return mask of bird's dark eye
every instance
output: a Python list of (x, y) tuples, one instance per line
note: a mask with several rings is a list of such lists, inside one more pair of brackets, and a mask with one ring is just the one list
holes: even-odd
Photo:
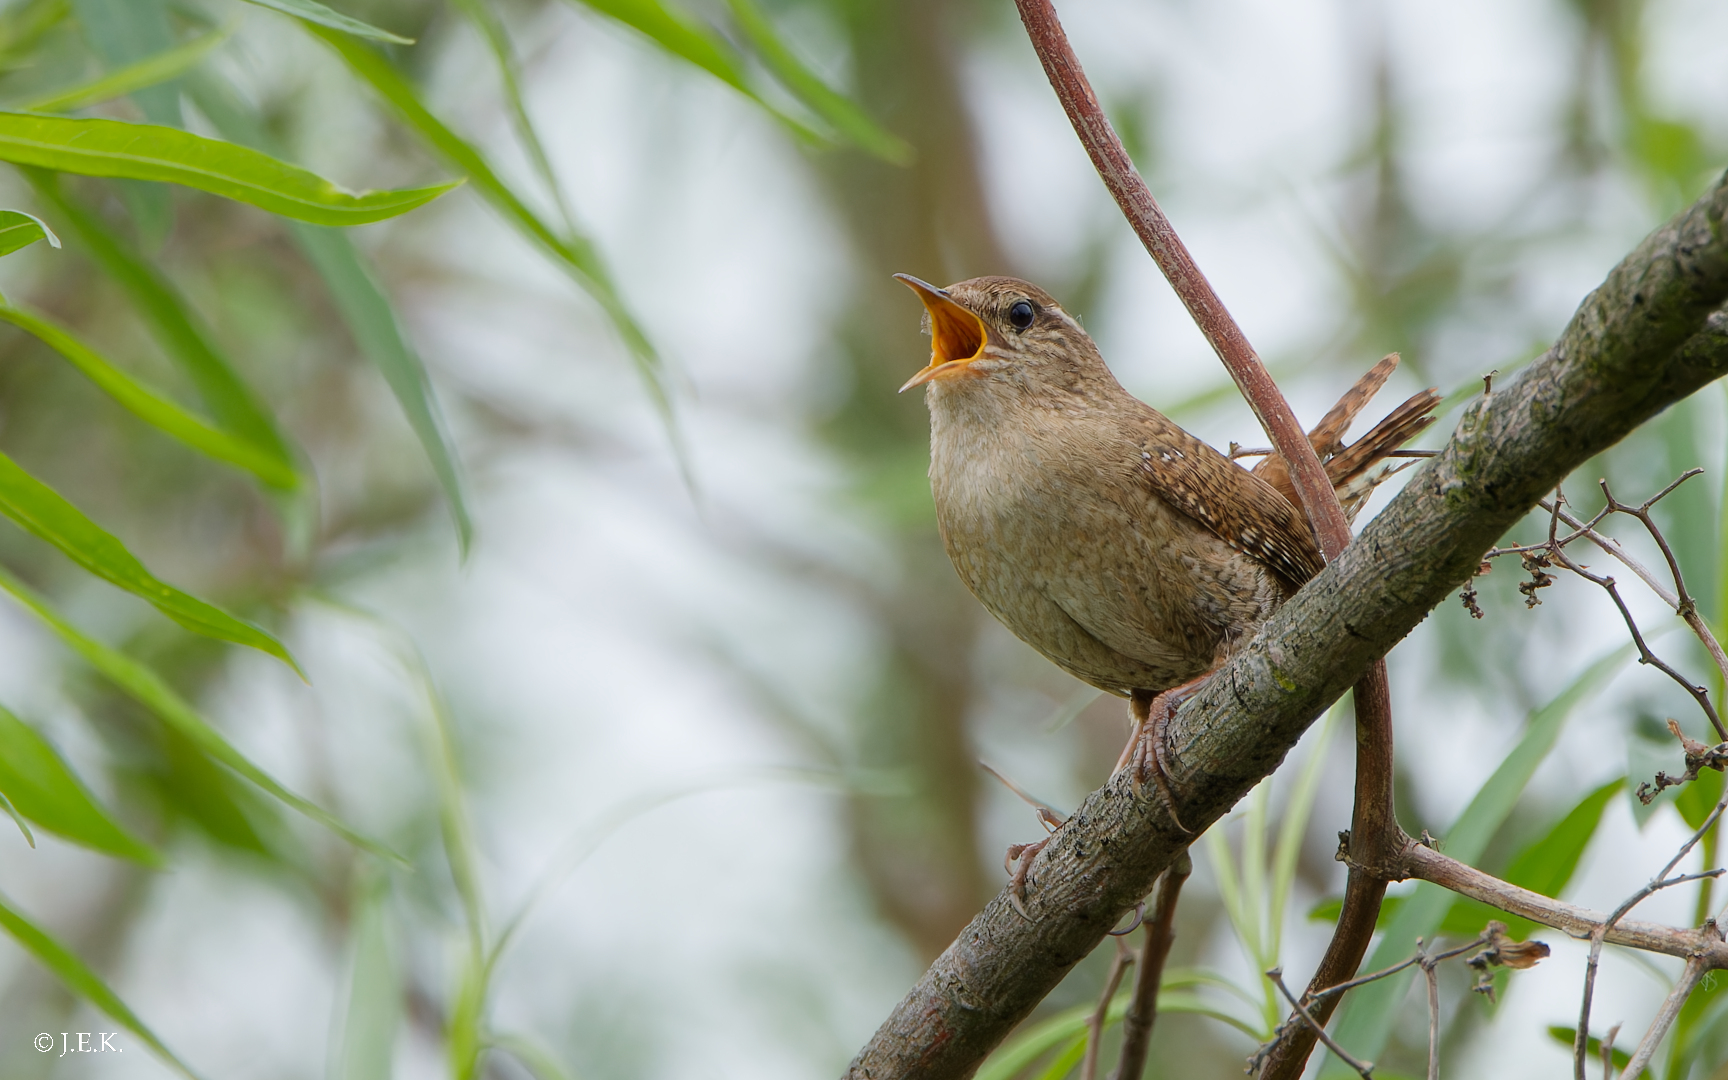
[(1035, 317), (1035, 309), (1031, 302), (1023, 299), (1014, 303), (1009, 309), (1008, 318), (1012, 326), (1018, 331), (1024, 331), (1032, 325)]

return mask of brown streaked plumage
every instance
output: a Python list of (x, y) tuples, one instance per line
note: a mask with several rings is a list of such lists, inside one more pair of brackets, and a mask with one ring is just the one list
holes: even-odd
[[(1213, 671), (1323, 565), (1281, 458), (1272, 455), (1250, 472), (1129, 394), (1112, 375), (1091, 338), (1046, 292), (1008, 277), (978, 277), (941, 290), (900, 274), (923, 300), (933, 341), (932, 360), (906, 386), (925, 385), (932, 426), (930, 478), (943, 542), (960, 576), (988, 610), (1022, 639), (1069, 673), (1105, 691), (1132, 699), (1141, 725), (1152, 697)], [(1438, 394), (1418, 393), (1351, 447), (1341, 441), (1347, 427), (1396, 365), (1395, 355), (1375, 366), (1316, 427), (1310, 437), (1352, 515), (1386, 471), (1378, 463), (1429, 423)]]

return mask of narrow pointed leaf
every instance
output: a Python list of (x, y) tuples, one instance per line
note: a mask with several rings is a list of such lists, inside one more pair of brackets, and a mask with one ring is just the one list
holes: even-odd
[(481, 33), (493, 54), (518, 137), (548, 193), (557, 205), (566, 235), (575, 232), (575, 219), (566, 201), (563, 189), (536, 128), (528, 114), (520, 83), (519, 64), (504, 25), (484, 0), (453, 0), (456, 5)]
[(61, 640), (115, 686), (198, 747), (200, 751), (295, 810), (357, 845), (400, 864), (403, 858), (380, 843), (360, 835), (319, 806), (295, 794), (249, 760), (148, 666), (84, 634), (59, 615), (42, 597), (5, 569), (0, 567), (0, 586), (51, 628)]
[(564, 1070), (550, 1052), (537, 1043), (524, 1037), (511, 1034), (495, 1034), (490, 1037), (489, 1046), (508, 1052), (529, 1072), (538, 1080), (573, 1080), (572, 1075)]
[(459, 181), (419, 188), (351, 193), (308, 171), (247, 148), (168, 127), (99, 119), (78, 119), (0, 111), (0, 160), (78, 174), (176, 183), (249, 204), (294, 219), (332, 226), (358, 225), (390, 218), (417, 208), (457, 186)]
[[(109, 68), (118, 70), (173, 49), (175, 35), (165, 0), (73, 0), (72, 6), (82, 27), (84, 37)], [(184, 126), (177, 88), (158, 81), (154, 84), (141, 88), (132, 97), (152, 123), (176, 128)]]
[[(1510, 883), (1556, 899), (1569, 883), (1600, 822), (1608, 801), (1624, 784), (1624, 779), (1616, 779), (1590, 792), (1546, 833), (1525, 847), (1499, 876)], [(1455, 900), (1441, 927), (1441, 932), (1467, 938), (1480, 932), (1490, 919), (1504, 921), (1513, 937), (1524, 938), (1537, 929), (1537, 923), (1500, 911), (1478, 901), (1461, 897)]]
[[(456, 451), (446, 429), (427, 371), (398, 322), (391, 301), (348, 236), (339, 230), (292, 222), (292, 235), (324, 282), (358, 348), (384, 377), (428, 458), (450, 508), (464, 556), (472, 541), (473, 525), (467, 506)], [(270, 133), (215, 80), (194, 80), (193, 93), (199, 107), (227, 138), (269, 151)]]
[(94, 214), (65, 192), (54, 173), (28, 168), (22, 170), (34, 189), (68, 221), (97, 263), (126, 291), (145, 318), (160, 346), (192, 381), (209, 411), (226, 432), (249, 444), (253, 454), (268, 459), (267, 473), (236, 461), (273, 486), (292, 490), (302, 482), (293, 452), (270, 413), (212, 339), (213, 335), (164, 275), (135, 252)]
[(1064, 1080), (1074, 1068), (1083, 1060), (1087, 1048), (1089, 1035), (1085, 1033), (1071, 1040), (1068, 1046), (1054, 1056), (1050, 1063), (1038, 1076), (1038, 1080)]
[(92, 849), (153, 866), (162, 865), (159, 854), (132, 835), (110, 817), (46, 739), (6, 709), (0, 707), (0, 789), (20, 814), (51, 832)]
[(148, 601), (160, 611), (189, 630), (214, 638), (253, 647), (282, 659), (299, 674), (300, 669), (284, 646), (268, 633), (158, 580), (115, 537), (103, 530), (47, 485), (33, 477), (8, 456), (0, 453), (0, 511), (31, 532), (59, 548), (86, 570)]
[(62, 246), (59, 239), (41, 219), (27, 213), (13, 210), (0, 210), (0, 256), (10, 254), (40, 240), (47, 239), (51, 247), (58, 249)]
[(133, 378), (63, 329), (39, 315), (0, 303), (0, 318), (34, 335), (61, 354), (106, 393), (139, 418), (190, 447), (214, 459), (245, 469), (276, 488), (293, 489), (302, 479), (292, 467), (253, 444), (216, 429), (181, 406)]
[(414, 39), (402, 37), (343, 14), (313, 0), (247, 0), (247, 2), (283, 13), (354, 36), (403, 45), (414, 45)]
[(458, 459), (423, 363), (400, 326), (390, 300), (349, 238), (339, 231), (296, 223), (293, 233), (303, 252), (330, 288), (330, 294), (361, 351), (379, 371), (396, 398), (428, 459), (449, 506), (464, 556), (472, 543), (473, 524), (466, 500)]
[(415, 90), (379, 52), (352, 39), (313, 25), (307, 30), (328, 43), (358, 76), (372, 86), (428, 144), (471, 180), (481, 194), (525, 236), (554, 258), (555, 262), (603, 307), (630, 349), (654, 399), (663, 411), (670, 406), (661, 361), (638, 324), (624, 305), (597, 250), (589, 239), (573, 234), (561, 234), (542, 221), (493, 170), (480, 151), (447, 127), (422, 104)]
[(736, 21), (751, 45), (774, 76), (806, 106), (830, 125), (844, 138), (860, 148), (891, 163), (903, 165), (910, 163), (914, 154), (911, 145), (879, 125), (855, 103), (830, 87), (804, 64), (780, 38), (772, 23), (754, 0), (729, 0)]
[(7, 6), (0, 14), (0, 70), (14, 68), (33, 51), (44, 36), (72, 16), (70, 0), (24, 0)]
[[(86, 40), (111, 72), (173, 48), (176, 36), (165, 0), (72, 0)], [(122, 178), (114, 183), (145, 249), (159, 251), (173, 228), (176, 210), (171, 191), (161, 184)], [(178, 87), (172, 81), (144, 88), (130, 95), (148, 122), (177, 130), (185, 127)]]
[(611, 18), (639, 32), (664, 50), (708, 72), (734, 88), (752, 96), (743, 76), (741, 60), (733, 48), (713, 31), (666, 7), (657, 0), (577, 0), (581, 5)]
[(35, 838), (27, 822), (6, 797), (3, 791), (0, 791), (0, 808), (17, 826), (31, 848), (35, 848)]
[(352, 924), (353, 968), (348, 987), (348, 997), (336, 1060), (335, 1080), (375, 1080), (392, 1076), (393, 1049), (400, 1018), (400, 1001), (404, 995), (391, 946), (387, 908), (388, 882), (382, 873), (370, 871), (360, 876)]
[(746, 96), (802, 141), (818, 145), (829, 142), (820, 133), (766, 101), (750, 87), (745, 78), (745, 62), (734, 46), (718, 33), (655, 0), (571, 0), (589, 9), (609, 17), (639, 32), (663, 50), (707, 72)]
[[(1622, 667), (1633, 654), (1630, 644), (1589, 665), (1558, 697), (1532, 714), (1523, 737), (1474, 796), (1453, 826), (1442, 837), (1447, 855), (1464, 863), (1475, 862), (1514, 808), (1535, 770), (1551, 751), (1576, 705)], [(1376, 1059), (1384, 1049), (1415, 968), (1354, 990), (1344, 1003), (1334, 1034), (1339, 1043), (1361, 1059)], [(1380, 970), (1410, 956), (1418, 937), (1432, 939), (1455, 895), (1431, 883), (1421, 883), (1405, 900), (1363, 970)], [(1328, 1079), (1350, 1073), (1335, 1057), (1329, 1057), (1320, 1074)]]
[(9, 107), (20, 111), (37, 112), (59, 112), (112, 100), (177, 78), (196, 65), (210, 52), (229, 38), (231, 31), (225, 29), (214, 32), (120, 68), (99, 78), (44, 95), (13, 103)]
[(0, 896), (0, 926), (65, 986), (133, 1033), (173, 1067), (191, 1080), (198, 1080), (197, 1074), (177, 1058), (126, 1004), (79, 958), (52, 936), (22, 915), (4, 896)]

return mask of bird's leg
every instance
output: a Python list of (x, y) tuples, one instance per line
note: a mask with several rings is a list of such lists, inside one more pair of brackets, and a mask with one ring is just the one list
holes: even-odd
[(1209, 673), (1179, 686), (1154, 695), (1149, 691), (1137, 689), (1131, 692), (1130, 707), (1134, 725), (1130, 738), (1117, 764), (1115, 772), (1128, 768), (1136, 791), (1142, 787), (1147, 776), (1151, 776), (1165, 802), (1172, 821), (1184, 835), (1194, 835), (1180, 820), (1163, 761), (1168, 723), (1181, 705), (1199, 689), (1210, 676)]
[(1047, 844), (1066, 819), (1047, 807), (1038, 805), (1039, 822), (1044, 825), (1049, 834), (1043, 839), (1029, 844), (1010, 844), (1005, 854), (1004, 867), (1009, 874), (1009, 899), (1022, 917), (1030, 918), (1025, 906), (1025, 895), (1029, 869), (1035, 857)]

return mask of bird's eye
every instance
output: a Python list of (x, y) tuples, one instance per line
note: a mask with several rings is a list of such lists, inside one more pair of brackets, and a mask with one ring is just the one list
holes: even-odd
[(1014, 303), (1009, 309), (1008, 318), (1012, 326), (1018, 331), (1024, 331), (1032, 325), (1035, 317), (1035, 310), (1031, 302), (1023, 299)]

